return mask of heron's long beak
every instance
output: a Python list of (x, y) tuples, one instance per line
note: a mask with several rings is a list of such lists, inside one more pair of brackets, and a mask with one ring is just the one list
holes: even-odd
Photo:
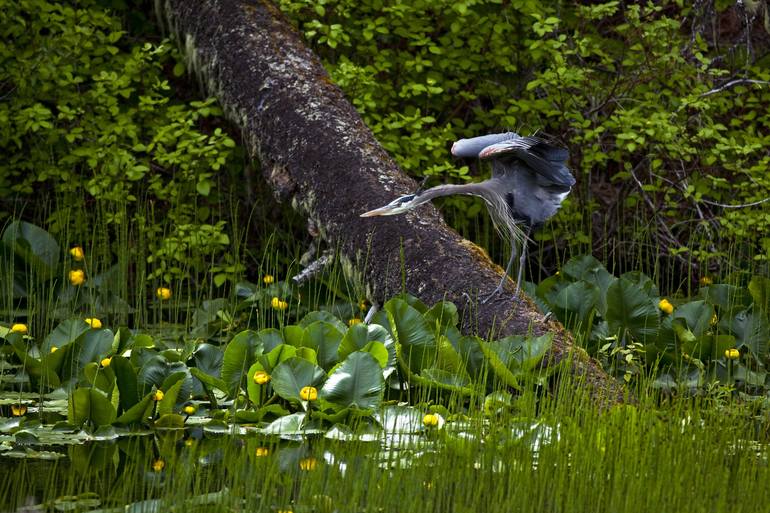
[(393, 213), (392, 208), (388, 204), (386, 206), (365, 212), (365, 213), (360, 214), (360, 217), (369, 217), (389, 215)]

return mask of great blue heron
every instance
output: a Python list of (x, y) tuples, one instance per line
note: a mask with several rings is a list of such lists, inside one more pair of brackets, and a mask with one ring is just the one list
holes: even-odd
[(492, 178), (481, 182), (458, 185), (441, 185), (400, 197), (383, 207), (363, 213), (361, 217), (395, 215), (412, 209), (437, 197), (457, 194), (474, 195), (484, 199), (496, 228), (511, 244), (511, 255), (504, 274), (498, 286), (484, 301), (501, 292), (517, 254), (517, 244), (522, 246), (514, 297), (518, 295), (526, 256), (527, 241), (532, 230), (540, 226), (549, 218), (555, 214), (576, 181), (566, 166), (568, 152), (564, 149), (556, 147), (537, 137), (523, 137), (511, 132), (459, 140), (454, 143), (451, 152), (456, 157), (488, 159), (492, 164)]

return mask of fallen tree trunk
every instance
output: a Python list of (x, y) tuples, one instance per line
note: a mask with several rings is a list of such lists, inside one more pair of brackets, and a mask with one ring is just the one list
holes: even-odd
[(492, 263), (484, 251), (449, 228), (434, 207), (426, 206), (406, 215), (362, 220), (359, 214), (416, 190), (416, 183), (404, 174), (378, 143), (339, 88), (331, 82), (319, 59), (307, 47), (279, 10), (267, 0), (167, 0), (158, 8), (162, 19), (184, 47), (185, 54), (204, 85), (217, 97), (231, 119), (241, 128), (251, 156), (260, 160), (266, 178), (280, 200), (289, 201), (318, 227), (321, 238), (338, 250), (348, 277), (365, 286), (369, 299), (380, 302), (405, 288), (428, 305), (444, 299), (455, 302), (464, 314), (462, 330), (485, 336), (555, 333), (551, 362), (556, 363), (568, 358), (572, 373), (581, 376), (597, 401), (604, 405), (623, 401), (623, 388), (583, 351), (573, 347), (572, 337), (556, 320), (546, 320), (529, 299), (512, 300), (510, 294), (486, 305), (468, 305), (463, 295), (473, 296), (495, 288), (503, 269)]

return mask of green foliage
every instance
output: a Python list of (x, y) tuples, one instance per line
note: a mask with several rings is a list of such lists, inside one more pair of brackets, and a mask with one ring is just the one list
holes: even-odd
[(182, 64), (170, 43), (136, 43), (126, 36), (119, 19), (91, 0), (76, 3), (29, 0), (0, 2), (0, 23), (4, 27), (0, 50), (0, 91), (5, 99), (0, 105), (0, 150), (6, 157), (0, 161), (0, 219), (19, 215), (26, 200), (50, 205), (48, 224), (54, 235), (65, 236), (85, 246), (95, 236), (119, 240), (132, 231), (130, 246), (139, 245), (147, 253), (149, 268), (144, 278), (168, 283), (203, 271), (213, 263), (233, 267), (226, 220), (211, 217), (218, 204), (218, 175), (225, 170), (235, 143), (221, 128), (209, 127), (222, 112), (211, 99), (181, 103), (172, 97), (173, 89), (163, 68)]
[[(766, 305), (767, 278), (754, 276), (745, 288), (724, 284), (713, 284), (708, 276), (702, 279), (702, 285), (695, 297), (671, 299), (662, 297), (651, 279), (639, 272), (631, 272), (618, 277), (613, 276), (592, 256), (580, 256), (566, 262), (562, 272), (541, 282), (534, 290), (542, 309), (550, 312), (576, 333), (591, 352), (602, 360), (607, 368), (629, 380), (643, 377), (647, 370), (660, 374), (655, 384), (667, 389), (677, 385), (693, 388), (715, 382), (738, 385), (750, 392), (764, 393), (770, 385), (766, 370), (770, 363), (770, 322)], [(726, 351), (737, 348), (737, 353), (731, 359)]]
[[(465, 181), (471, 176), (467, 167), (451, 162), (448, 149), (454, 139), (507, 129), (528, 133), (541, 132), (569, 147), (579, 184), (551, 229), (537, 235), (544, 240), (556, 240), (576, 254), (601, 246), (625, 267), (627, 258), (642, 256), (642, 264), (652, 269), (656, 255), (698, 261), (723, 257), (735, 243), (742, 258), (753, 256), (761, 261), (770, 257), (770, 238), (754, 236), (769, 231), (770, 218), (761, 204), (751, 208), (723, 209), (717, 204), (744, 205), (770, 197), (770, 180), (765, 172), (770, 162), (770, 120), (764, 106), (770, 102), (769, 87), (739, 82), (715, 92), (736, 77), (770, 81), (766, 55), (755, 62), (742, 32), (714, 34), (705, 30), (723, 16), (743, 19), (740, 5), (722, 3), (718, 11), (674, 1), (625, 4), (615, 1), (585, 5), (550, 5), (532, 1), (503, 3), (498, 0), (391, 3), (342, 0), (318, 2), (284, 0), (279, 3), (321, 55), (334, 81), (341, 86), (383, 145), (409, 173), (420, 176), (436, 176), (445, 181)], [(455, 224), (468, 233), (482, 207), (465, 199), (446, 200), (464, 210), (455, 212)], [(645, 231), (654, 244), (649, 248), (639, 231)], [(488, 223), (483, 215), (475, 224)]]

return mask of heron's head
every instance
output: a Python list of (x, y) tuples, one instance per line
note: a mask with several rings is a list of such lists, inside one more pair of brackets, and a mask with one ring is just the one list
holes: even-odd
[(401, 196), (390, 203), (382, 207), (361, 214), (360, 217), (388, 216), (402, 213), (413, 208), (419, 204), (417, 200), (418, 195), (414, 194), (408, 194), (410, 195)]

